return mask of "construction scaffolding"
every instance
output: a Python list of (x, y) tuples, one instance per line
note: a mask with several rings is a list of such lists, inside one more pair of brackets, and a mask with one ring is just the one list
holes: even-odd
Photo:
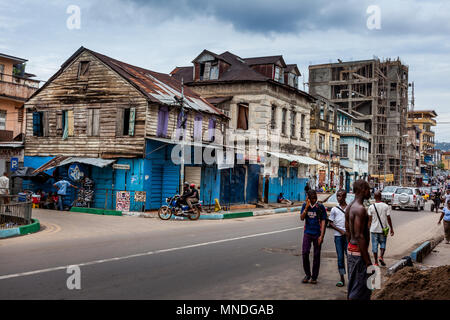
[(392, 184), (399, 184), (406, 185), (406, 172), (404, 163), (406, 158), (408, 97), (408, 66), (403, 65), (399, 59), (379, 61), (378, 57), (370, 60), (345, 62), (321, 65), (314, 65), (309, 67), (309, 93), (318, 94), (337, 104), (344, 110), (355, 116), (360, 122), (355, 124), (371, 134), (371, 139), (369, 163), (369, 173), (380, 176), (395, 175)]

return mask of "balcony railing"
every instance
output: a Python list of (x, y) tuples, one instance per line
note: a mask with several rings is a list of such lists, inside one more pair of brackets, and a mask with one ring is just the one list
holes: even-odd
[(14, 99), (18, 100), (25, 101), (39, 88), (39, 81), (5, 74), (0, 74), (0, 96), (8, 97)]
[(0, 130), (0, 141), (4, 142), (5, 141), (12, 141), (13, 139), (13, 131), (5, 130)]
[(354, 135), (359, 136), (366, 139), (370, 139), (370, 135), (368, 132), (356, 127), (350, 126), (338, 126), (338, 132), (343, 135)]

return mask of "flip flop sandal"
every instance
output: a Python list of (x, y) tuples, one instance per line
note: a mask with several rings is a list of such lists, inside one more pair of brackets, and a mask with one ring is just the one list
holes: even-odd
[(344, 285), (345, 284), (341, 281), (340, 281), (335, 285), (338, 287), (343, 287)]
[(302, 283), (308, 283), (310, 279), (309, 277), (305, 276), (303, 280), (302, 279)]
[(382, 266), (386, 266), (386, 262), (385, 264), (384, 259), (379, 259), (379, 261), (381, 265)]

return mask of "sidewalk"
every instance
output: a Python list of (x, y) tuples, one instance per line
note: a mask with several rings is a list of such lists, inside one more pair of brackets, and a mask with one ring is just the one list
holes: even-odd
[[(275, 203), (264, 204), (268, 208), (258, 208), (250, 206), (245, 209), (246, 205), (238, 206), (243, 208), (234, 209), (227, 211), (221, 211), (209, 213), (204, 209), (199, 219), (208, 220), (216, 220), (238, 218), (267, 215), (282, 213), (296, 212), (300, 211), (304, 201), (298, 201), (290, 205)], [(122, 212), (123, 215), (150, 218), (158, 218), (158, 210), (147, 212)], [(331, 194), (325, 193), (318, 193), (318, 201), (325, 202)], [(177, 217), (173, 216), (172, 219), (181, 220), (189, 220), (185, 217)]]

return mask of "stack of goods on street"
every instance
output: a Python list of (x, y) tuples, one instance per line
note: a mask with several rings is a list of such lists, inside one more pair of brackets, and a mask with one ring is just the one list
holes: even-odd
[(372, 297), (373, 300), (450, 300), (450, 265), (423, 270), (421, 270), (416, 267), (405, 267), (393, 275), (388, 281), (382, 290), (375, 293)]

